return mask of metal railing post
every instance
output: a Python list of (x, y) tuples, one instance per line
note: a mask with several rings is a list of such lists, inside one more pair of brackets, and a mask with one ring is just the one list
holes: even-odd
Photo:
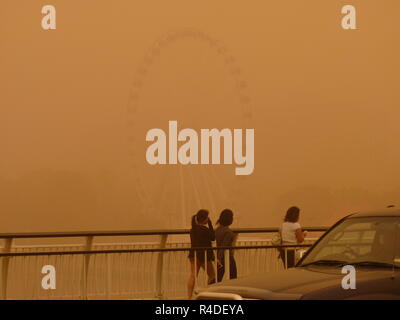
[[(161, 299), (162, 299), (163, 295), (162, 287), (163, 273), (164, 252), (160, 252), (159, 251), (157, 260), (156, 279), (156, 298)], [(161, 236), (160, 245), (160, 249), (165, 249), (166, 247), (167, 240), (168, 234), (162, 234)]]
[(287, 262), (288, 257), (287, 252), (287, 248), (284, 248), (285, 256), (285, 264), (284, 268), (287, 269), (288, 261)]
[(112, 271), (111, 256), (110, 254), (106, 254), (106, 299), (109, 300), (110, 300), (112, 291)]
[[(7, 295), (8, 275), (8, 271), (9, 267), (10, 257), (3, 257), (2, 265), (1, 286), (1, 299), (5, 300), (7, 299)], [(10, 253), (12, 245), (13, 239), (14, 238), (8, 238), (5, 240), (5, 244), (3, 252), (6, 253)]]
[[(88, 275), (90, 259), (90, 254), (86, 254), (83, 258), (83, 262), (82, 277), (81, 286), (82, 298), (83, 300), (87, 300), (87, 295), (88, 295), (87, 291), (88, 281)], [(86, 239), (85, 250), (87, 251), (91, 251), (92, 249), (94, 236), (88, 236), (84, 239)]]

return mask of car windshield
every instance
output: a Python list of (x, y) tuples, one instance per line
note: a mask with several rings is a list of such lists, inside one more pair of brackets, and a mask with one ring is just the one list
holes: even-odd
[(300, 264), (300, 266), (315, 264), (337, 265), (350, 264), (355, 264), (367, 266), (376, 266), (381, 267), (400, 266), (400, 217), (361, 217), (359, 218), (350, 218), (345, 220), (329, 232), (309, 253)]

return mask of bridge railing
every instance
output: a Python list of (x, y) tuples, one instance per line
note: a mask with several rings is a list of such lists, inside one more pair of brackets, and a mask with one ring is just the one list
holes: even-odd
[[(80, 232), (39, 233), (0, 234), (1, 251), (0, 255), (1, 265), (1, 299), (150, 299), (155, 298), (162, 299), (173, 298), (178, 299), (186, 297), (186, 285), (190, 272), (187, 256), (190, 249), (189, 230), (114, 231)], [(243, 228), (232, 230), (239, 235), (234, 249), (238, 268), (238, 277), (257, 272), (268, 272), (283, 269), (283, 265), (278, 256), (277, 246), (271, 245), (271, 235), (277, 232), (277, 228)], [(56, 271), (56, 290), (44, 290), (41, 284), (43, 276), (41, 268), (46, 265), (53, 265)], [(307, 227), (303, 229), (316, 236), (306, 239), (306, 244), (295, 247), (308, 248), (327, 227)], [(206, 285), (205, 271), (198, 278), (197, 285)]]

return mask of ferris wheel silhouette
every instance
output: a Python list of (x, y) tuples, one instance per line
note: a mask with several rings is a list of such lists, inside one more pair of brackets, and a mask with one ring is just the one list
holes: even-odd
[[(229, 51), (226, 45), (203, 32), (198, 30), (188, 28), (166, 33), (156, 40), (145, 55), (135, 73), (131, 86), (127, 107), (127, 119), (129, 167), (133, 190), (140, 202), (141, 214), (145, 216), (155, 216), (165, 221), (166, 227), (188, 227), (191, 215), (195, 213), (195, 209), (205, 208), (216, 214), (219, 207), (228, 207), (235, 208), (235, 202), (239, 200), (238, 190), (234, 189), (236, 184), (229, 186), (223, 184), (214, 165), (210, 165), (206, 168), (202, 165), (173, 165), (174, 168), (164, 175), (158, 175), (144, 176), (142, 167), (145, 150), (138, 150), (139, 141), (143, 141), (145, 136), (135, 134), (135, 128), (141, 121), (137, 111), (143, 108), (142, 93), (143, 89), (146, 84), (146, 78), (153, 69), (155, 62), (167, 48), (171, 48), (175, 43), (187, 41), (198, 41), (216, 53), (233, 82), (234, 90), (239, 106), (240, 120), (244, 128), (248, 128), (252, 118), (251, 101), (247, 82), (243, 79), (242, 72), (237, 63), (235, 58)], [(246, 176), (235, 176), (237, 182), (243, 181)]]

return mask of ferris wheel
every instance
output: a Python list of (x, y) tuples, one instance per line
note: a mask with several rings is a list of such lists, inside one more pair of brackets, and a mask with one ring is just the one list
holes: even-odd
[[(207, 56), (220, 66), (209, 71), (211, 76), (216, 72), (224, 73), (225, 85), (230, 87), (229, 95), (235, 111), (230, 110), (234, 123), (244, 128), (250, 128), (252, 116), (249, 89), (235, 58), (224, 44), (203, 32), (192, 29), (182, 29), (162, 35), (150, 48), (136, 70), (130, 91), (127, 107), (127, 121), (129, 165), (129, 176), (132, 192), (138, 200), (137, 207), (142, 217), (154, 217), (163, 222), (163, 227), (174, 228), (181, 228), (190, 226), (190, 217), (200, 208), (209, 209), (212, 216), (216, 217), (221, 209), (228, 207), (235, 210), (240, 199), (240, 186), (247, 177), (234, 175), (232, 167), (228, 168), (223, 165), (171, 165), (151, 166), (145, 162), (145, 138), (146, 130), (152, 127), (155, 122), (160, 123), (161, 119), (177, 120), (171, 117), (180, 117), (184, 124), (195, 123), (201, 116), (205, 121), (211, 118), (224, 118), (222, 114), (213, 115), (219, 108), (214, 105), (206, 112), (207, 106), (196, 105), (197, 96), (204, 94), (194, 88), (205, 86), (209, 83), (206, 76), (196, 78), (197, 83), (189, 84), (185, 81), (174, 79), (175, 69), (186, 69), (180, 66), (183, 54), (191, 56), (190, 61), (197, 62), (199, 51), (207, 52)], [(171, 86), (169, 90), (155, 83), (161, 74), (167, 73), (169, 82), (173, 79), (177, 94), (182, 96), (183, 87), (192, 92), (185, 92), (186, 96), (193, 99), (177, 105), (185, 104), (185, 108), (174, 105), (170, 94)], [(164, 70), (156, 70), (163, 67), (158, 62), (164, 58)], [(214, 93), (219, 91), (218, 83), (210, 92)], [(164, 90), (164, 97), (159, 93)], [(192, 64), (188, 63), (188, 69)]]

